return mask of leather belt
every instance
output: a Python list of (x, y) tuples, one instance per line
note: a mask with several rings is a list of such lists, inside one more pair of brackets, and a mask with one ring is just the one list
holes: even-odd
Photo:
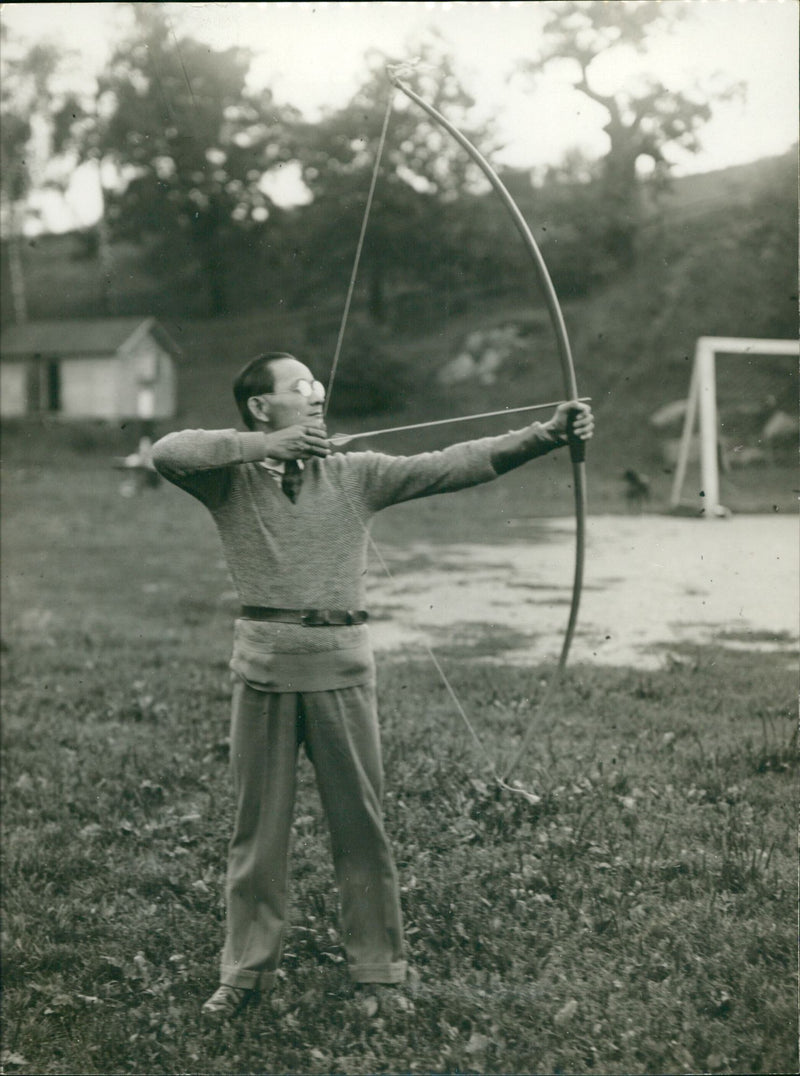
[(362, 624), (368, 620), (369, 612), (362, 610), (296, 609), (284, 609), (258, 606), (242, 605), (239, 616), (248, 619), (299, 624), (307, 626), (338, 626)]

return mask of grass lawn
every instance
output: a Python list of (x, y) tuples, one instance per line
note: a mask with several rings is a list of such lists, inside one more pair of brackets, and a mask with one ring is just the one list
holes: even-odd
[[(482, 665), (464, 647), (453, 647), (446, 670), (491, 753), (506, 758), (533, 719), (536, 733), (516, 776), (541, 797), (537, 804), (496, 789), (432, 668), (398, 654), (382, 665), (379, 682), (387, 780), (386, 814), (400, 869), (412, 975), (396, 1008), (370, 1017), (352, 996), (339, 942), (328, 842), (309, 764), (303, 759), (294, 831), (291, 926), (278, 988), (230, 1029), (206, 1029), (198, 1019), (199, 1004), (214, 987), (222, 930), (222, 882), (231, 811), (227, 768), (228, 656), (235, 603), (212, 524), (199, 504), (169, 489), (126, 500), (105, 460), (67, 454), (51, 466), (12, 459), (4, 488), (3, 669), (4, 1072), (38, 1073), (771, 1072), (796, 1071), (796, 673), (780, 655), (691, 648), (663, 672), (575, 667), (545, 713), (536, 708), (549, 670)], [(383, 540), (406, 540), (399, 509)], [(465, 528), (472, 510), (446, 498)]]

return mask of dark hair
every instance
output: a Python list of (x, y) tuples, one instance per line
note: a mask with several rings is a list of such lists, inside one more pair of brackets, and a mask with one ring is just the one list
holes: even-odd
[(275, 382), (272, 364), (281, 359), (294, 359), (293, 355), (283, 352), (269, 352), (258, 356), (249, 361), (238, 374), (233, 383), (233, 394), (243, 421), (249, 429), (255, 429), (255, 420), (248, 406), (248, 401), (251, 397), (273, 392)]

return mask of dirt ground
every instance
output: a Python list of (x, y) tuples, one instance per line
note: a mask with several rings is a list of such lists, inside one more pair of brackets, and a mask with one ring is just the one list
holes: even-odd
[[(593, 516), (588, 521), (585, 579), (577, 631), (569, 662), (657, 668), (674, 656), (680, 644), (717, 642), (730, 647), (779, 650), (795, 663), (798, 639), (798, 520), (787, 516), (742, 516), (710, 521), (649, 515), (633, 517)], [(400, 645), (411, 647), (481, 643), (475, 657), (529, 663), (557, 658), (568, 616), (574, 550), (572, 522), (564, 519), (530, 522), (530, 541), (524, 541), (525, 525), (520, 527), (520, 542), (495, 546), (418, 544), (402, 551), (381, 551), (392, 577), (376, 567), (370, 586), (375, 651), (386, 655)]]

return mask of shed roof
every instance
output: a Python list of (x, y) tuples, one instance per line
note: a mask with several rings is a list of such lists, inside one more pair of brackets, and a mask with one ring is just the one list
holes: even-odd
[(138, 316), (100, 319), (71, 319), (31, 322), (4, 327), (0, 335), (0, 356), (7, 358), (44, 354), (57, 356), (78, 354), (85, 355), (107, 355), (115, 353), (136, 334), (148, 332), (167, 350), (175, 356), (181, 351), (165, 330), (155, 318)]

